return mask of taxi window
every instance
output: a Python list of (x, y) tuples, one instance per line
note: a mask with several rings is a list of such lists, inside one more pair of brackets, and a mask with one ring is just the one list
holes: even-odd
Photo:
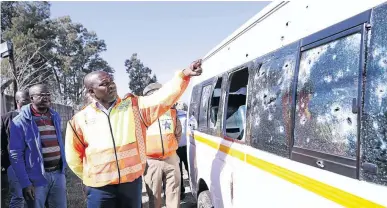
[(228, 88), (225, 110), (224, 116), (226, 115), (224, 119), (225, 136), (229, 138), (238, 140), (242, 140), (244, 136), (244, 132), (246, 124), (246, 103), (247, 91), (248, 79), (249, 73), (247, 68), (245, 68), (230, 74), (229, 90)]
[(200, 107), (199, 112), (199, 123), (198, 121), (199, 128), (203, 128), (205, 129), (207, 128), (208, 110), (208, 105), (211, 91), (212, 85), (210, 84), (208, 85), (203, 86), (201, 95), (201, 99), (199, 107)]

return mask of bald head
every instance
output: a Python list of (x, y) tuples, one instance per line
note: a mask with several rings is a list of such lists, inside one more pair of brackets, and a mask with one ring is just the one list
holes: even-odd
[(17, 108), (20, 110), (21, 107), (30, 103), (30, 101), (29, 92), (26, 90), (19, 90), (21, 91), (17, 91), (15, 95), (16, 105), (17, 103)]
[(84, 85), (86, 89), (88, 89), (92, 88), (95, 84), (95, 83), (98, 79), (100, 77), (106, 76), (110, 76), (107, 72), (101, 71), (95, 71), (88, 73), (84, 78)]
[(15, 97), (16, 101), (20, 100), (24, 98), (29, 98), (29, 92), (26, 90), (19, 90), (21, 91), (17, 91), (15, 95)]
[(43, 84), (36, 84), (38, 85), (33, 85), (31, 88), (30, 86), (29, 93), (31, 96), (42, 91), (49, 92), (49, 90), (48, 86), (47, 86)]
[(102, 71), (93, 71), (85, 76), (84, 81), (84, 85), (86, 89), (88, 94), (94, 99), (103, 105), (109, 106), (113, 102), (117, 99), (117, 93), (116, 86), (114, 82), (113, 78), (109, 73)]

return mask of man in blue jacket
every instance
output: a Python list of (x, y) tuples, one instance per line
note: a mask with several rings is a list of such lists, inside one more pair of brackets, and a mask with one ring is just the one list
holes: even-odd
[(47, 86), (39, 84), (31, 87), (29, 92), (32, 103), (21, 108), (19, 115), (15, 117), (11, 123), (10, 132), (10, 142), (9, 144), (11, 165), (18, 179), (23, 191), (23, 195), (29, 207), (40, 208), (48, 207), (67, 208), (65, 169), (66, 165), (63, 141), (61, 135), (61, 122), (59, 114), (53, 110), (49, 108), (51, 103), (49, 90)]

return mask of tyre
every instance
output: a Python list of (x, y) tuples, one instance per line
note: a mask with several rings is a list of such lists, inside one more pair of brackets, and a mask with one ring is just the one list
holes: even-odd
[(203, 191), (199, 194), (198, 199), (197, 208), (214, 208), (213, 203), (212, 205), (211, 195), (209, 190), (204, 190), (206, 191)]

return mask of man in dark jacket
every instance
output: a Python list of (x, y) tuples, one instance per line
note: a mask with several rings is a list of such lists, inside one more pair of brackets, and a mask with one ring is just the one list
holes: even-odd
[(66, 163), (64, 149), (61, 133), (61, 120), (59, 114), (49, 107), (51, 103), (50, 97), (51, 95), (47, 86), (41, 84), (32, 86), (29, 90), (31, 100), (31, 104), (23, 106), (19, 114), (12, 120), (10, 128), (10, 141), (9, 145), (11, 165), (21, 185), (24, 198), (27, 201), (28, 207), (41, 208), (48, 207), (67, 208), (65, 171)]
[[(17, 108), (15, 111), (11, 111), (2, 116), (1, 117), (1, 159), (2, 189), (1, 198), (5, 199), (5, 195), (7, 194), (8, 190), (10, 190), (11, 198), (10, 203), (10, 207), (15, 208), (20, 207), (24, 207), (24, 200), (22, 195), (22, 191), (19, 183), (10, 164), (9, 155), (9, 151), (8, 147), (10, 135), (10, 123), (14, 117), (18, 115), (21, 108), (23, 106), (30, 103), (30, 100), (28, 91), (17, 91), (15, 97)], [(2, 207), (5, 207), (5, 200), (2, 200)]]

